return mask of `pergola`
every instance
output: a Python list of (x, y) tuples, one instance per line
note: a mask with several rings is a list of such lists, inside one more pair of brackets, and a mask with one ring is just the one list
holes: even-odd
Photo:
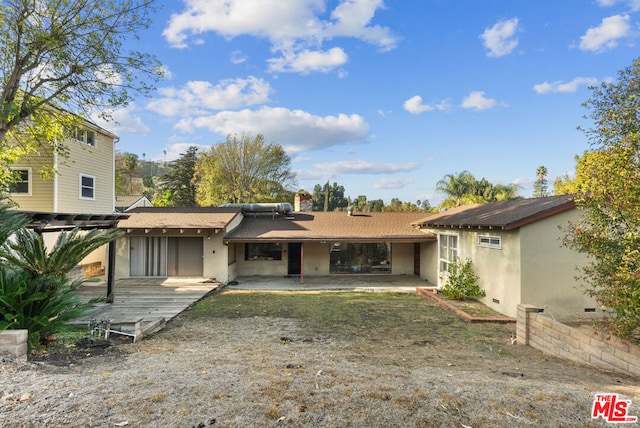
[[(90, 214), (68, 213), (37, 212), (31, 211), (17, 211), (28, 219), (27, 228), (32, 229), (38, 234), (65, 231), (77, 228), (81, 230), (106, 229), (116, 229), (119, 221), (126, 219), (130, 216), (126, 214)], [(108, 244), (108, 259), (106, 275), (107, 277), (107, 303), (113, 303), (114, 278), (115, 274), (115, 242), (113, 241)]]

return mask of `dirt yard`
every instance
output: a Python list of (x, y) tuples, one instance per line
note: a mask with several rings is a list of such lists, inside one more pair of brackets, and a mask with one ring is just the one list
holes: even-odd
[(0, 427), (274, 427), (546, 427), (607, 426), (603, 419), (591, 420), (591, 408), (595, 392), (616, 392), (631, 400), (630, 415), (640, 415), (640, 383), (638, 379), (585, 367), (547, 356), (530, 347), (510, 344), (514, 325), (467, 324), (430, 300), (416, 296), (376, 293), (255, 293), (226, 292), (209, 297), (175, 320), (161, 332), (133, 345), (122, 340), (105, 350), (83, 350), (59, 354), (53, 351), (40, 360), (23, 363), (0, 361)]

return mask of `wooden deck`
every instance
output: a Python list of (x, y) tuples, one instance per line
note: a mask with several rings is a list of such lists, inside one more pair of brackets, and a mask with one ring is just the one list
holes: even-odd
[[(117, 280), (114, 286), (114, 303), (95, 303), (93, 310), (84, 316), (73, 321), (73, 324), (86, 325), (90, 319), (94, 319), (99, 322), (103, 320), (110, 320), (112, 325), (128, 324), (137, 319), (143, 318), (143, 333), (148, 334), (162, 328), (164, 324), (191, 306), (207, 294), (220, 286), (219, 282), (204, 282), (206, 278), (192, 279), (129, 279)], [(83, 302), (88, 302), (99, 297), (106, 297), (107, 287), (105, 282), (87, 282), (76, 291)]]

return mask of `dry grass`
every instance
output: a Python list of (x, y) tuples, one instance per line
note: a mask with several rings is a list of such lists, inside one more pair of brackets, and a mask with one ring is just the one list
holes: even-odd
[[(640, 400), (639, 380), (576, 365), (546, 356), (529, 347), (509, 345), (513, 326), (466, 323), (427, 299), (406, 295), (341, 292), (313, 293), (247, 293), (225, 292), (208, 298), (171, 323), (164, 331), (139, 343), (119, 345), (119, 352), (86, 359), (72, 366), (62, 367), (0, 362), (0, 412), (7, 427), (34, 426), (62, 427), (69, 426), (191, 427), (200, 426), (233, 427), (272, 427), (277, 425), (301, 427), (381, 427), (606, 426), (602, 420), (592, 421), (589, 413), (595, 392), (618, 392), (632, 401), (634, 415)], [(16, 399), (27, 393), (32, 394), (24, 402)]]

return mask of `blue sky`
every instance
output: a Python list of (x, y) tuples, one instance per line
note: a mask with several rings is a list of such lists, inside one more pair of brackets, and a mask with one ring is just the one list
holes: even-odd
[(444, 197), (435, 191), (436, 182), (447, 174), (467, 170), (494, 183), (521, 185), (520, 196), (531, 197), (536, 167), (546, 165), (550, 187), (556, 177), (574, 171), (574, 157), (589, 147), (585, 136), (575, 128), (585, 124), (583, 103), (591, 94), (587, 86), (617, 78), (618, 71), (630, 65), (638, 55), (636, 46), (640, 33), (640, 0), (549, 0), (527, 1), (499, 0), (338, 0), (186, 0), (161, 2), (152, 26), (133, 47), (154, 54), (165, 65), (166, 75), (151, 98), (141, 98), (114, 114), (117, 123), (102, 124), (121, 137), (117, 149), (160, 161), (174, 159), (193, 144), (205, 149), (224, 140), (227, 134), (263, 134), (267, 142), (281, 144), (288, 152), (300, 188), (311, 191), (316, 183), (339, 182), (350, 196), (366, 195), (370, 199), (429, 200), (434, 206)]

